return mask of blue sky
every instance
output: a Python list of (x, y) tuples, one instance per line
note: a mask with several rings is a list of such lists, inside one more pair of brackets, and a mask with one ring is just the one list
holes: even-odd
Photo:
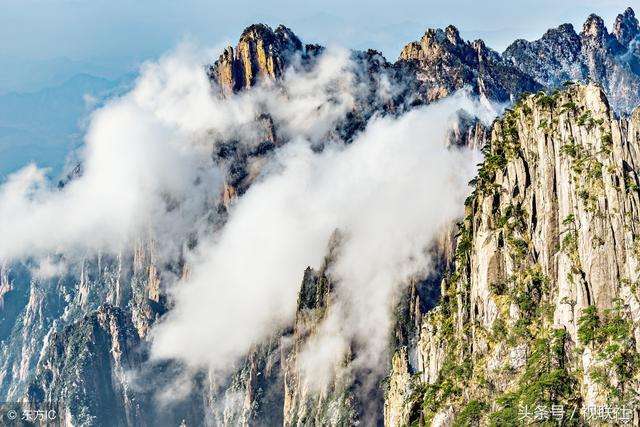
[(1, 0), (0, 22), (0, 69), (17, 68), (24, 78), (39, 71), (34, 61), (44, 67), (51, 61), (67, 61), (68, 67), (112, 77), (142, 60), (164, 52), (186, 37), (206, 45), (215, 45), (236, 39), (244, 26), (257, 21), (273, 24), (285, 23), (307, 41), (337, 43), (355, 48), (372, 47), (381, 50), (390, 59), (395, 58), (402, 45), (412, 39), (417, 39), (426, 27), (441, 27), (451, 23), (458, 26), (466, 38), (482, 38), (492, 47), (501, 50), (514, 38), (536, 38), (549, 27), (569, 21), (579, 26), (590, 12), (599, 13), (609, 25), (617, 14), (629, 5), (640, 10), (640, 0), (627, 1), (599, 0), (498, 0), (488, 1), (466, 0), (403, 0), (399, 1), (331, 0), (316, 1), (272, 0), (253, 1), (247, 0), (204, 1), (200, 0), (169, 1), (77, 0)]

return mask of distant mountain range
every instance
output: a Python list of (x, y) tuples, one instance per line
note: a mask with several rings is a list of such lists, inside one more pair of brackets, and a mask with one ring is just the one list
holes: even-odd
[(61, 172), (68, 154), (82, 144), (82, 140), (89, 113), (110, 97), (127, 91), (133, 81), (134, 75), (127, 75), (115, 80), (111, 80), (86, 74), (78, 74), (58, 85), (33, 92), (11, 92), (0, 95), (0, 177), (5, 176), (32, 161), (42, 166), (51, 168), (51, 174), (54, 178)]
[[(444, 97), (465, 86), (471, 87), (476, 94), (497, 102), (513, 102), (522, 92), (557, 87), (570, 80), (593, 81), (603, 86), (617, 111), (629, 113), (640, 101), (640, 69), (637, 39), (640, 29), (633, 10), (629, 8), (617, 17), (610, 34), (602, 19), (596, 15), (589, 16), (578, 34), (570, 23), (548, 31), (537, 41), (517, 40), (508, 47), (502, 55), (486, 46), (482, 39), (469, 42), (462, 39), (457, 28), (451, 25), (444, 29), (429, 29), (419, 41), (411, 42), (403, 48), (397, 61), (389, 63), (380, 52), (368, 50), (365, 55), (382, 59), (383, 67), (395, 70), (396, 79), (412, 86), (410, 96), (428, 102)], [(263, 25), (254, 25), (244, 31), (235, 50), (229, 47), (211, 69), (211, 77), (225, 87), (236, 91), (250, 86), (263, 77), (274, 78), (282, 74), (294, 52), (311, 57), (319, 50), (317, 45), (304, 46), (291, 30), (282, 26), (273, 30)]]

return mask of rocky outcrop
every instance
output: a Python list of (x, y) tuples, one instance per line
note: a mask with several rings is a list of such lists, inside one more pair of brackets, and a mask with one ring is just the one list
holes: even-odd
[[(325, 274), (327, 263), (318, 272), (308, 267), (305, 271), (298, 298), (298, 306), (294, 326), (258, 346), (241, 362), (239, 368), (231, 377), (229, 385), (219, 388), (214, 401), (221, 403), (214, 406), (222, 408), (215, 417), (222, 425), (253, 425), (257, 424), (294, 426), (311, 425), (355, 425), (364, 418), (362, 395), (358, 391), (351, 373), (340, 373), (340, 366), (336, 366), (336, 377), (321, 385), (315, 384), (304, 370), (300, 359), (308, 340), (313, 339), (330, 303), (332, 290), (331, 282)], [(382, 404), (381, 396), (376, 400)]]
[(298, 300), (298, 310), (291, 338), (291, 348), (286, 354), (284, 366), (284, 426), (321, 425), (354, 425), (364, 418), (362, 396), (353, 383), (353, 373), (341, 371), (345, 363), (336, 365), (334, 376), (323, 384), (316, 384), (310, 376), (309, 371), (305, 371), (300, 358), (307, 342), (315, 337), (319, 325), (331, 303), (332, 285), (325, 272), (329, 264), (325, 264), (319, 273), (309, 268), (305, 272)]
[(442, 303), (425, 317), (417, 349), (419, 364), (416, 369), (407, 369), (405, 349), (395, 353), (385, 416), (387, 425), (402, 425), (415, 421), (437, 425), (489, 423), (502, 425), (517, 417), (522, 407), (561, 405), (578, 419), (584, 415), (581, 408), (606, 404), (629, 408), (637, 407), (635, 392), (640, 386), (640, 297), (638, 286), (640, 193), (638, 189), (640, 109), (629, 120), (616, 118), (602, 90), (594, 85), (574, 85), (560, 92), (527, 96), (494, 125), (477, 178), (473, 182), (475, 190), (466, 202), (466, 217), (460, 226), (454, 270), (444, 279)]
[(616, 19), (613, 28), (613, 34), (620, 45), (628, 48), (631, 42), (640, 35), (640, 28), (638, 20), (635, 16), (633, 9), (627, 8), (623, 14), (619, 14)]
[[(395, 90), (400, 76), (378, 51), (369, 50), (365, 52), (352, 52), (349, 65), (344, 71), (348, 87), (328, 89), (348, 91), (350, 108), (324, 136), (325, 140), (338, 140), (349, 144), (356, 134), (364, 129), (369, 119), (376, 113), (397, 114), (407, 110), (408, 104), (403, 93)], [(222, 193), (222, 208), (226, 210), (235, 198), (242, 195), (260, 173), (263, 164), (273, 151), (287, 141), (286, 123), (281, 122), (267, 111), (257, 110), (255, 119), (243, 126), (237, 135), (218, 137), (213, 141), (212, 159), (225, 173), (225, 183)], [(306, 73), (314, 68), (325, 49), (316, 45), (307, 45), (303, 48), (296, 36), (287, 28), (280, 26), (274, 31), (263, 25), (254, 25), (245, 30), (238, 43), (238, 49), (252, 51), (259, 48), (245, 46), (281, 46), (267, 50), (276, 56), (267, 63), (281, 64), (271, 70), (256, 72), (263, 77), (243, 83), (234, 90), (246, 89), (260, 83), (276, 87), (286, 96), (288, 89), (287, 84), (283, 80), (283, 70), (289, 66), (293, 72)], [(229, 65), (225, 60), (226, 52), (209, 70), (209, 75), (215, 86), (219, 84), (226, 88), (236, 87), (220, 81), (219, 70)], [(262, 70), (259, 54), (252, 60), (257, 63), (246, 67)], [(232, 77), (235, 83), (242, 80), (243, 72)], [(321, 149), (324, 142), (321, 137), (315, 148)], [(289, 61), (295, 56), (300, 60)]]
[(449, 26), (444, 30), (429, 29), (419, 42), (413, 42), (405, 46), (401, 52), (397, 66), (408, 68), (418, 79), (417, 91), (422, 94), (427, 102), (443, 98), (466, 86), (470, 86), (475, 93), (483, 96), (492, 101), (505, 102), (512, 100), (522, 92), (538, 90), (541, 86), (525, 73), (502, 60), (498, 53), (488, 48), (481, 39), (470, 43), (463, 40), (454, 26)]
[(40, 283), (32, 281), (28, 266), (21, 264), (3, 266), (0, 276), (0, 286), (3, 290), (0, 329), (0, 392), (8, 400), (16, 400), (23, 394), (39, 360), (40, 352), (55, 319), (59, 319), (64, 314), (64, 293), (54, 293), (47, 283)]
[(229, 46), (214, 64), (208, 69), (209, 76), (221, 86), (224, 91), (228, 93), (248, 88), (254, 85), (261, 80), (278, 78), (282, 75), (293, 54), (302, 53), (303, 47), (297, 36), (289, 29), (281, 25), (274, 30), (263, 24), (257, 24), (249, 27), (244, 30), (235, 49)]
[[(140, 241), (134, 251), (116, 256), (99, 256), (72, 264), (63, 258), (52, 257), (51, 261), (65, 265), (65, 270), (53, 277), (42, 276), (32, 261), (4, 266), (0, 272), (2, 295), (2, 317), (0, 323), (0, 391), (6, 400), (18, 401), (38, 390), (32, 397), (36, 402), (52, 398), (71, 414), (68, 421), (76, 425), (81, 424), (78, 417), (98, 417), (105, 412), (96, 413), (95, 408), (79, 398), (90, 400), (92, 390), (82, 384), (97, 384), (108, 378), (100, 387), (101, 393), (113, 400), (112, 404), (117, 406), (124, 401), (114, 398), (131, 386), (125, 367), (139, 365), (143, 358), (138, 353), (138, 345), (145, 337), (150, 327), (166, 309), (159, 271), (170, 266), (159, 264), (154, 255), (154, 242)], [(120, 425), (126, 425), (131, 420), (127, 414)], [(84, 404), (89, 405), (74, 413), (72, 406), (80, 408)], [(54, 379), (50, 373), (58, 370)]]
[(588, 80), (599, 83), (604, 89), (614, 109), (628, 114), (640, 101), (640, 77), (636, 39), (640, 31), (633, 9), (629, 8), (622, 14), (618, 15), (613, 27), (613, 32), (609, 33), (602, 19), (596, 15), (590, 15), (584, 24), (581, 33), (578, 35), (571, 24), (564, 24), (548, 31), (538, 40), (531, 42), (523, 40), (517, 40), (504, 51), (503, 58), (521, 71), (530, 75), (539, 83), (546, 87), (556, 87), (569, 80)]
[(139, 338), (131, 321), (121, 309), (105, 305), (75, 324), (66, 328), (61, 332), (52, 334), (49, 345), (40, 362), (38, 375), (28, 392), (29, 400), (35, 402), (56, 402), (63, 421), (66, 425), (89, 425), (96, 424), (120, 426), (131, 425), (146, 425), (144, 412), (137, 401), (133, 392), (126, 387), (128, 370), (141, 364), (142, 358), (139, 352)]
[(585, 67), (581, 62), (581, 40), (571, 24), (563, 24), (556, 28), (548, 30), (540, 39), (532, 42), (524, 40), (517, 40), (507, 48), (504, 54), (505, 59), (511, 62), (521, 70), (526, 70), (536, 81), (545, 86), (552, 86), (561, 84), (566, 81), (582, 79), (586, 73)]
[[(411, 42), (404, 47), (397, 62), (388, 66), (391, 81), (406, 89), (394, 102), (424, 103), (443, 98), (464, 87), (469, 87), (477, 94), (497, 102), (511, 102), (524, 92), (534, 92), (544, 87), (550, 88), (559, 86), (568, 80), (589, 80), (602, 84), (615, 110), (627, 113), (640, 102), (640, 69), (636, 42), (640, 29), (633, 10), (629, 8), (616, 18), (610, 34), (602, 19), (596, 15), (589, 16), (578, 35), (571, 24), (564, 24), (548, 31), (537, 41), (517, 40), (501, 55), (487, 47), (482, 40), (469, 42), (462, 39), (457, 28), (452, 26), (442, 29), (428, 29), (420, 41)], [(273, 30), (262, 23), (245, 28), (235, 49), (228, 47), (208, 72), (211, 79), (216, 82), (228, 93), (248, 88), (263, 80), (272, 81), (280, 78), (294, 55), (298, 55), (306, 61), (322, 52), (323, 48), (316, 45), (303, 45), (290, 29), (280, 26)]]

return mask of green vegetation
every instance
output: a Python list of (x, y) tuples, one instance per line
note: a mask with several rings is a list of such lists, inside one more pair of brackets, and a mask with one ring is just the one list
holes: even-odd
[(483, 402), (476, 400), (471, 400), (462, 410), (455, 419), (453, 425), (455, 427), (467, 427), (477, 425), (480, 420), (482, 416), (488, 409), (488, 405)]
[(633, 176), (627, 173), (626, 175), (625, 173), (625, 186), (627, 190), (627, 192), (636, 192), (640, 191), (640, 187), (637, 182), (637, 179)]
[(460, 264), (460, 267), (467, 265), (470, 257), (470, 252), (472, 245), (471, 218), (466, 218), (463, 222), (459, 222), (458, 225), (457, 244), (455, 253), (455, 257), (456, 261)]
[(617, 300), (613, 308), (604, 310), (604, 316), (601, 318), (598, 314), (595, 306), (589, 306), (582, 310), (582, 314), (578, 322), (578, 336), (581, 343), (587, 345), (593, 342), (604, 343), (610, 340), (623, 340), (631, 336), (632, 324), (624, 312), (621, 302)]
[(551, 108), (555, 107), (556, 103), (556, 98), (557, 97), (548, 95), (543, 92), (541, 92), (536, 95), (536, 104), (541, 107), (544, 108)]
[(578, 118), (576, 123), (580, 126), (585, 126), (589, 130), (590, 130), (597, 126), (601, 126), (604, 122), (603, 119), (594, 119), (590, 111), (586, 111), (580, 116)]
[(581, 343), (587, 345), (596, 340), (599, 329), (600, 320), (598, 316), (596, 306), (590, 306), (582, 310), (582, 315), (579, 319), (578, 324), (578, 337)]
[(510, 204), (503, 210), (502, 214), (497, 217), (496, 222), (496, 227), (504, 231), (501, 235), (507, 243), (510, 250), (509, 253), (515, 261), (522, 261), (529, 251), (529, 247), (527, 235), (527, 227), (526, 220), (527, 214), (520, 204)]
[[(589, 375), (593, 381), (608, 389), (611, 398), (621, 400), (627, 399), (626, 383), (636, 375), (640, 369), (640, 356), (635, 350), (635, 342), (632, 332), (632, 324), (619, 299), (614, 304), (613, 308), (603, 310), (603, 315), (599, 315), (595, 306), (586, 307), (582, 312), (579, 322), (578, 336), (581, 343), (585, 345), (590, 345), (600, 349), (597, 353), (597, 358), (602, 364), (591, 369)], [(618, 385), (613, 387), (610, 374), (614, 372)]]
[(565, 352), (567, 333), (561, 329), (548, 329), (540, 332), (534, 341), (523, 372), (518, 382), (518, 386), (514, 391), (505, 393), (497, 398), (497, 403), (502, 407), (490, 415), (490, 424), (495, 426), (512, 425), (518, 420), (518, 406), (523, 405), (531, 407), (538, 405), (549, 406), (553, 404), (578, 404), (576, 392), (578, 384), (575, 378), (566, 369), (567, 356)]
[[(640, 357), (635, 351), (632, 321), (619, 303), (609, 310), (597, 310), (593, 305), (576, 314), (575, 298), (564, 297), (560, 303), (578, 317), (577, 344), (564, 329), (554, 329), (554, 317), (557, 298), (549, 293), (555, 286), (537, 261), (538, 253), (533, 247), (528, 216), (534, 217), (537, 212), (529, 208), (532, 196), (520, 186), (511, 194), (496, 183), (496, 178), (505, 173), (510, 162), (524, 160), (529, 169), (524, 171), (526, 181), (536, 183), (535, 167), (540, 158), (535, 146), (521, 146), (520, 136), (540, 136), (529, 113), (536, 108), (540, 127), (557, 141), (566, 138), (559, 150), (563, 158), (561, 168), (570, 168), (572, 190), (578, 197), (570, 213), (560, 220), (562, 225), (558, 248), (569, 257), (571, 264), (568, 280), (578, 286), (582, 268), (578, 247), (584, 243), (599, 249), (606, 241), (596, 234), (586, 243), (580, 227), (588, 227), (590, 218), (607, 213), (598, 210), (604, 188), (603, 173), (613, 170), (607, 157), (614, 138), (602, 119), (595, 119), (591, 113), (568, 97), (557, 94), (538, 93), (524, 97), (495, 124), (492, 140), (483, 147), (484, 159), (473, 182), (474, 192), (465, 202), (465, 218), (459, 225), (454, 269), (446, 279), (436, 329), (439, 342), (445, 343), (443, 365), (435, 383), (421, 386), (412, 420), (418, 416), (427, 425), (444, 406), (453, 405), (456, 415), (454, 425), (520, 425), (518, 410), (521, 404), (529, 407), (559, 405), (577, 409), (578, 413), (570, 425), (580, 425), (581, 385), (578, 380), (587, 374), (608, 390), (612, 399), (629, 399), (631, 395), (630, 379), (636, 381), (640, 372)], [(497, 262), (489, 256), (490, 273), (489, 286), (495, 319), (490, 327), (484, 323), (485, 311), (475, 308), (471, 296), (471, 257), (474, 246), (475, 228), (487, 226), (493, 233), (483, 237), (499, 250)], [(595, 136), (602, 141), (592, 146), (593, 136), (576, 141), (570, 134), (576, 129), (553, 109), (561, 104), (560, 114), (575, 114), (577, 124), (590, 130), (598, 126)], [(587, 349), (593, 353), (595, 362), (590, 372), (582, 372), (579, 353)], [(631, 171), (623, 183), (629, 191), (638, 191), (637, 177)], [(584, 215), (585, 210), (593, 215)]]
[(453, 396), (461, 396), (464, 384), (471, 377), (472, 369), (471, 361), (466, 361), (460, 364), (453, 353), (449, 353), (446, 358), (441, 369), (438, 381), (434, 384), (425, 386), (423, 397), (423, 411), (425, 418), (430, 419), (434, 416), (441, 404), (449, 398)]
[(498, 138), (486, 144), (481, 150), (485, 158), (483, 162), (479, 165), (478, 176), (471, 183), (478, 191), (486, 193), (492, 189), (491, 184), (498, 170), (504, 170), (508, 160), (516, 156), (519, 152), (520, 146), (518, 127), (518, 110), (524, 108), (524, 101), (521, 101), (515, 105), (513, 110), (508, 110), (504, 115), (501, 121), (496, 122), (496, 130), (498, 130)]
[(566, 226), (569, 225), (575, 225), (575, 216), (574, 214), (570, 214), (563, 220), (562, 224)]
[(577, 106), (575, 103), (570, 101), (566, 103), (561, 106), (561, 114), (564, 113), (571, 111), (572, 112), (576, 112), (578, 107)]
[(497, 341), (501, 340), (506, 339), (508, 335), (508, 331), (506, 323), (501, 318), (497, 318), (494, 322), (492, 329), (493, 338)]
[[(574, 181), (579, 187), (579, 195), (585, 205), (587, 210), (595, 213), (597, 206), (597, 193), (602, 185), (601, 181), (602, 177), (603, 164), (593, 155), (577, 143), (572, 137), (568, 142), (561, 146), (560, 153), (571, 158), (571, 169), (574, 175)], [(607, 133), (602, 140), (607, 140)]]
[(561, 146), (560, 151), (560, 153), (571, 157), (575, 158), (577, 157), (579, 152), (580, 152), (581, 147), (577, 145), (573, 139), (572, 138), (571, 142), (565, 144)]

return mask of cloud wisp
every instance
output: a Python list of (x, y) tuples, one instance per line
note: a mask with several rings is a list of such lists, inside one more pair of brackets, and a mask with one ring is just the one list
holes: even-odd
[[(161, 258), (186, 257), (189, 274), (168, 289), (174, 305), (164, 319), (152, 328), (152, 358), (176, 359), (191, 367), (225, 371), (264, 338), (291, 324), (305, 267), (320, 267), (334, 233), (342, 235), (336, 257), (328, 272), (336, 286), (328, 312), (299, 358), (300, 367), (311, 383), (322, 383), (352, 343), (359, 343), (358, 364), (379, 365), (385, 353), (393, 302), (411, 276), (427, 274), (432, 264), (426, 249), (448, 223), (459, 217), (478, 155), (473, 150), (447, 147), (447, 134), (460, 109), (479, 117), (487, 117), (486, 108), (462, 92), (432, 105), (416, 108), (397, 117), (375, 115), (349, 145), (343, 142), (334, 130), (372, 89), (363, 86), (357, 64), (346, 49), (328, 49), (309, 66), (289, 68), (279, 83), (265, 82), (250, 90), (220, 98), (203, 71), (210, 54), (184, 46), (156, 62), (145, 64), (133, 90), (94, 112), (80, 157), (83, 173), (60, 188), (52, 186), (43, 170), (31, 164), (10, 177), (0, 188), (0, 262), (33, 258), (39, 261), (34, 275), (43, 279), (64, 274), (65, 267), (86, 254), (129, 252), (139, 240), (153, 240)], [(279, 147), (260, 161), (259, 171), (249, 189), (230, 206), (226, 223), (214, 233), (209, 221), (220, 200), (225, 171), (210, 158), (220, 140), (249, 146), (259, 141), (256, 118), (268, 113), (277, 128)], [(383, 75), (374, 90), (383, 104), (395, 89)], [(184, 241), (195, 234), (199, 245), (186, 251)]]
[(391, 319), (391, 301), (411, 275), (427, 272), (431, 261), (424, 250), (443, 228), (461, 214), (468, 181), (473, 174), (477, 157), (473, 151), (447, 148), (445, 143), (451, 122), (461, 108), (476, 113), (483, 108), (461, 93), (441, 102), (408, 112), (399, 118), (375, 117), (350, 145), (330, 144), (320, 153), (314, 152), (303, 138), (293, 141), (280, 150), (267, 171), (232, 208), (229, 219), (220, 234), (201, 247), (188, 280), (174, 288), (175, 307), (154, 331), (153, 354), (159, 358), (177, 358), (195, 366), (224, 370), (271, 333), (290, 324), (295, 314), (297, 295), (306, 266), (319, 267), (327, 251), (330, 239), (337, 229), (344, 237), (330, 273), (337, 285), (334, 303), (302, 359), (309, 372), (328, 371), (354, 339), (361, 340), (372, 364), (381, 360), (373, 355), (384, 353)]
[(217, 97), (203, 70), (212, 52), (196, 50), (186, 44), (157, 61), (145, 64), (132, 91), (112, 101), (93, 113), (83, 147), (79, 155), (83, 173), (60, 190), (47, 179), (46, 171), (32, 164), (10, 176), (0, 189), (0, 261), (9, 262), (27, 257), (45, 257), (52, 253), (61, 253), (71, 257), (99, 251), (115, 253), (129, 249), (138, 238), (154, 239), (168, 257), (178, 255), (187, 234), (196, 232), (221, 193), (222, 171), (210, 160), (215, 141), (235, 139), (241, 144), (256, 140), (255, 118), (266, 111), (279, 123), (283, 138), (300, 137), (313, 141), (326, 134), (353, 106), (351, 63), (347, 51), (336, 49), (321, 57), (316, 67), (302, 72), (288, 72), (281, 87), (265, 84), (243, 94), (227, 98)]
[[(212, 102), (201, 95), (208, 94), (208, 83), (198, 70), (194, 57), (185, 48), (153, 65), (147, 65), (143, 70), (134, 90), (93, 113), (81, 155), (83, 174), (60, 189), (52, 185), (45, 176), (46, 171), (30, 165), (10, 176), (0, 190), (0, 259), (7, 261), (28, 257), (45, 256), (50, 253), (79, 254), (101, 250), (116, 252), (124, 249), (149, 229), (161, 240), (166, 234), (177, 235), (196, 220), (194, 215), (200, 215), (209, 193), (219, 185), (219, 175), (209, 164), (206, 149), (193, 143), (197, 134), (206, 131), (205, 125), (173, 112), (167, 112), (167, 106), (180, 105), (182, 110), (196, 112)], [(158, 82), (170, 75), (171, 82)], [(173, 211), (170, 206), (180, 206)]]

